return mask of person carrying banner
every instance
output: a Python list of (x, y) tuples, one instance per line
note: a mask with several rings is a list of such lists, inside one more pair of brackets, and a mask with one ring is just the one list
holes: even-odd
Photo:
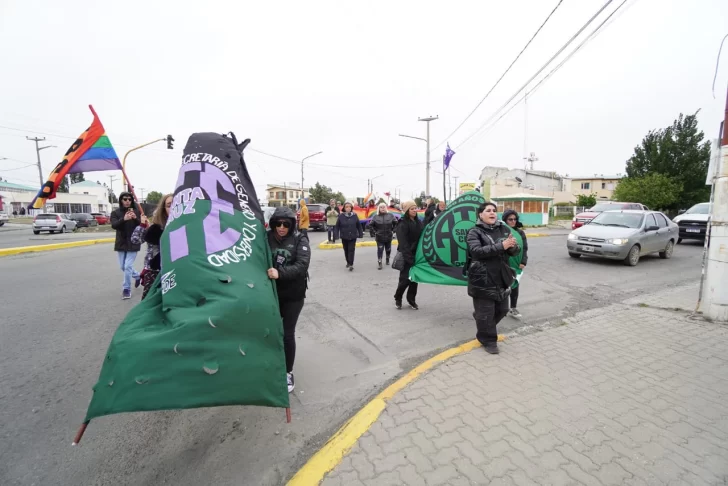
[(519, 214), (514, 210), (510, 209), (503, 212), (502, 219), (511, 229), (521, 251), (517, 255), (509, 257), (509, 264), (516, 274), (517, 278), (511, 287), (509, 315), (517, 320), (523, 318), (517, 308), (520, 286), (520, 276), (528, 261), (528, 244), (525, 232), (522, 230), (523, 225), (519, 220)]
[(173, 194), (167, 194), (160, 201), (153, 215), (151, 227), (145, 215), (141, 217), (141, 223), (134, 231), (132, 235), (132, 243), (136, 244), (147, 243), (147, 250), (144, 261), (144, 267), (139, 277), (141, 278), (136, 280), (135, 287), (139, 286), (140, 280), (143, 286), (142, 300), (145, 298), (161, 269), (160, 244), (161, 238), (168, 219), (173, 199)]
[(415, 257), (419, 240), (423, 230), (423, 225), (417, 216), (417, 207), (415, 202), (410, 200), (403, 203), (402, 208), (403, 214), (396, 228), (398, 244), (397, 251), (401, 253), (404, 261), (404, 265), (400, 272), (398, 284), (394, 297), (395, 301), (395, 305), (397, 309), (402, 309), (402, 299), (407, 289), (407, 301), (410, 307), (415, 310), (419, 308), (415, 300), (418, 288), (418, 284), (410, 280), (409, 275), (409, 271), (415, 263)]
[(468, 280), (468, 295), (472, 297), (477, 331), (476, 337), (489, 354), (499, 354), (497, 343), (497, 325), (508, 312), (508, 299), (515, 276), (509, 264), (509, 257), (517, 255), (520, 251), (516, 240), (507, 226), (497, 218), (497, 207), (495, 203), (487, 202), (478, 207), (478, 222), (467, 234), (468, 259), (466, 265)]
[(363, 237), (363, 231), (358, 216), (353, 211), (353, 203), (346, 201), (343, 207), (343, 211), (338, 217), (335, 227), (341, 238), (346, 261), (346, 268), (353, 272), (354, 259), (357, 239)]
[(283, 324), (284, 335), (283, 339), (286, 363), (288, 392), (291, 393), (295, 387), (293, 368), (296, 353), (295, 330), (298, 318), (303, 308), (307, 285), (307, 279), (310, 256), (309, 240), (307, 234), (295, 231), (296, 215), (289, 207), (278, 207), (270, 218), (267, 239), (272, 252), (273, 268), (267, 269), (268, 277), (276, 281), (280, 312)]
[(140, 215), (138, 211), (134, 206), (133, 197), (131, 193), (127, 192), (122, 192), (119, 197), (119, 208), (113, 211), (111, 215), (111, 226), (116, 232), (114, 250), (117, 254), (120, 267), (124, 275), (122, 287), (122, 300), (131, 299), (131, 279), (137, 281), (140, 275), (134, 270), (133, 265), (141, 245), (133, 243), (131, 238), (135, 229), (140, 223)]
[(394, 216), (388, 212), (386, 203), (380, 203), (378, 207), (378, 213), (371, 218), (370, 225), (375, 235), (375, 239), (377, 246), (378, 269), (382, 270), (382, 258), (386, 250), (386, 265), (390, 265), (391, 246), (393, 235), (393, 228), (395, 220)]
[(325, 212), (327, 220), (328, 238), (329, 243), (335, 243), (338, 238), (338, 234), (336, 230), (336, 224), (340, 211), (334, 199), (331, 199), (327, 208)]

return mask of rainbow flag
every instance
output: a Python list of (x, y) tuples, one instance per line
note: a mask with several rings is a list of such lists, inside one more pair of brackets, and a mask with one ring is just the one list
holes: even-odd
[(94, 117), (92, 124), (71, 146), (66, 153), (63, 160), (53, 169), (47, 181), (41, 188), (36, 196), (29, 206), (29, 209), (40, 209), (45, 205), (48, 199), (54, 199), (64, 177), (69, 174), (84, 172), (115, 170), (122, 170), (122, 165), (106, 133), (104, 128), (92, 106), (88, 105)]

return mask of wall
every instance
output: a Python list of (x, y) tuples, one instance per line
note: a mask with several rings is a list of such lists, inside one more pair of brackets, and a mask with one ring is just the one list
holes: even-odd
[[(510, 169), (503, 167), (485, 167), (481, 172), (482, 193), (487, 199), (521, 193), (528, 193), (536, 196), (551, 197), (554, 203), (561, 202), (572, 202), (576, 199), (565, 179), (554, 172), (538, 171), (529, 171), (522, 169)], [(520, 178), (523, 182), (519, 183), (515, 177)]]
[[(571, 179), (571, 192), (575, 195), (585, 195), (596, 194), (597, 199), (611, 199), (619, 179)], [(589, 189), (582, 189), (581, 186), (585, 183), (591, 184)], [(602, 184), (607, 186), (602, 190)]]

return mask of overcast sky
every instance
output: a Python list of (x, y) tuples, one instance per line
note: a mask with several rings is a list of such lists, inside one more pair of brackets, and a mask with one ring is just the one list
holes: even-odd
[[(404, 198), (425, 189), (425, 142), (398, 137), (398, 133), (425, 137), (425, 126), (417, 117), (440, 115), (431, 125), (432, 147), (444, 141), (487, 92), (559, 0), (385, 1), (148, 1), (100, 2), (96, 1), (0, 0), (0, 159), (0, 175), (10, 181), (39, 187), (37, 167), (20, 168), (35, 162), (34, 143), (25, 140), (26, 135), (45, 136), (56, 148), (42, 151), (44, 180), (73, 140), (91, 123), (87, 105), (93, 103), (120, 157), (128, 148), (171, 133), (176, 138), (175, 151), (166, 150), (163, 143), (128, 156), (128, 173), (137, 188), (172, 192), (184, 145), (190, 134), (199, 131), (234, 131), (239, 139), (252, 138), (250, 148), (295, 160), (323, 150), (305, 164), (305, 186), (318, 181), (352, 197), (365, 196), (367, 179), (375, 177), (375, 191), (390, 191), (400, 184)], [(448, 139), (455, 152), (452, 174), (461, 182), (475, 181), (484, 165), (522, 167), (524, 152), (536, 152), (536, 168), (574, 175), (624, 172), (624, 163), (648, 130), (666, 126), (681, 113), (700, 111), (699, 121), (709, 138), (715, 138), (723, 115), (728, 77), (728, 45), (724, 51), (714, 99), (711, 90), (718, 47), (728, 28), (728, 3), (724, 0), (628, 0), (610, 24), (533, 93), (493, 127), (460, 144), (486, 121), (604, 4), (606, 0), (563, 0), (562, 5), (500, 85), (463, 127)], [(300, 165), (246, 150), (246, 159), (260, 197), (266, 183), (301, 182)], [(622, 0), (617, 0), (557, 59), (563, 59)], [(441, 163), (432, 168), (431, 193), (442, 194)], [(108, 173), (88, 173), (86, 179), (108, 182)], [(431, 160), (442, 160), (444, 144), (433, 149)], [(558, 60), (531, 83), (531, 88), (557, 64)]]

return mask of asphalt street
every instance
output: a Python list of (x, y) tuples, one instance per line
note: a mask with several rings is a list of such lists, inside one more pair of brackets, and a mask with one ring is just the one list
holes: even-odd
[[(282, 485), (366, 400), (399, 375), (440, 350), (474, 338), (473, 308), (464, 287), (419, 286), (419, 311), (394, 309), (393, 296), (398, 274), (390, 269), (376, 270), (376, 248), (357, 248), (354, 272), (347, 271), (342, 250), (319, 250), (315, 244), (326, 238), (322, 233), (313, 233), (310, 289), (297, 331), (296, 389), (292, 400), (293, 422), (286, 424), (283, 410), (251, 407), (233, 407), (116, 415), (92, 421), (80, 446), (69, 446), (84, 415), (108, 344), (121, 319), (139, 299), (139, 291), (131, 301), (120, 301), (121, 276), (110, 244), (0, 258), (0, 411), (0, 484), (7, 485), (158, 485)], [(697, 281), (700, 277), (702, 246), (696, 242), (677, 246), (671, 261), (647, 256), (634, 269), (617, 262), (568, 258), (563, 235), (529, 240), (529, 263), (522, 281), (520, 310), (524, 321), (506, 318), (498, 328), (501, 333), (547, 321), (556, 322), (581, 310), (604, 307), (621, 299)], [(0, 244), (13, 235), (2, 232)]]
[(34, 235), (30, 224), (19, 224), (7, 223), (0, 228), (0, 248), (13, 248), (18, 247), (49, 244), (90, 239), (105, 238), (113, 237), (115, 233), (111, 232), (68, 233), (60, 234), (59, 233), (51, 234), (45, 232), (38, 235)]

